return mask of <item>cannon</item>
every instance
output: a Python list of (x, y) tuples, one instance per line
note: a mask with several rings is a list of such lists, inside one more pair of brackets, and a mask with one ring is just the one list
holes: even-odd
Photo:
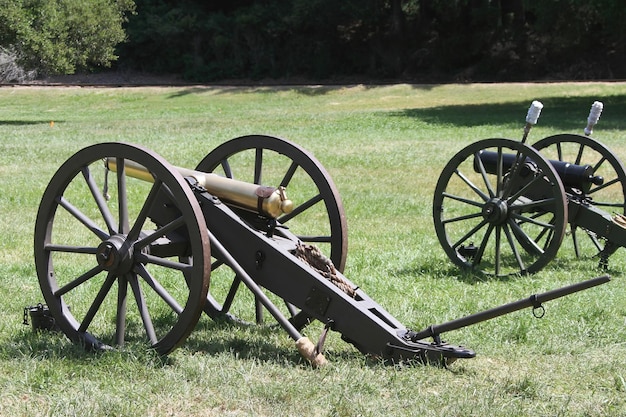
[[(316, 367), (324, 363), (323, 346), (327, 333), (332, 330), (363, 353), (394, 361), (447, 364), (459, 358), (475, 357), (473, 350), (443, 342), (440, 334), (524, 308), (541, 309), (543, 302), (608, 282), (610, 276), (605, 275), (447, 323), (416, 331), (407, 328), (342, 273), (346, 262), (347, 228), (342, 201), (330, 176), (313, 155), (288, 140), (267, 136), (253, 135), (229, 140), (212, 151), (194, 169), (176, 168), (156, 153), (140, 146), (123, 143), (102, 143), (83, 148), (63, 163), (51, 179), (43, 195), (36, 220), (34, 238), (34, 256), (41, 291), (56, 325), (70, 340), (92, 350), (104, 350), (131, 342), (147, 341), (158, 354), (167, 355), (184, 342), (203, 313), (215, 320), (238, 323), (263, 323), (267, 314), (293, 339), (299, 352)], [(315, 319), (324, 325), (316, 345), (302, 332)]]
[(543, 105), (534, 101), (528, 113), (522, 141), (496, 138), (481, 140), (466, 147), (453, 156), (443, 169), (436, 185), (433, 202), (434, 225), (439, 241), (448, 256), (457, 266), (489, 275), (500, 276), (534, 273), (546, 266), (556, 255), (568, 235), (577, 258), (585, 254), (598, 258), (601, 268), (607, 268), (609, 256), (626, 244), (626, 233), (624, 217), (626, 206), (626, 173), (620, 160), (605, 146), (590, 136), (603, 108), (602, 103), (596, 101), (592, 106), (583, 135), (559, 134), (542, 139), (530, 146), (525, 144), (531, 127), (536, 123)]

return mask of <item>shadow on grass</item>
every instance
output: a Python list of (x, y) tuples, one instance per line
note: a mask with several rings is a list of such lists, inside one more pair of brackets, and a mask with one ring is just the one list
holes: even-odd
[[(481, 272), (468, 269), (463, 269), (455, 265), (448, 259), (442, 260), (438, 258), (419, 264), (415, 262), (390, 271), (393, 276), (412, 278), (425, 275), (437, 279), (448, 279), (452, 278), (460, 282), (472, 285), (485, 282), (510, 282), (521, 279), (530, 275), (514, 274), (503, 276), (488, 275)], [(595, 253), (584, 254), (577, 258), (572, 254), (565, 253), (557, 255), (540, 271), (549, 273), (563, 271), (571, 271), (572, 283), (595, 278), (605, 274), (616, 275), (621, 274), (615, 263), (611, 264), (610, 258), (608, 269), (602, 269), (599, 264), (599, 258)]]
[(488, 275), (481, 272), (462, 268), (453, 265), (451, 261), (443, 261), (439, 260), (431, 264), (428, 263), (422, 264), (413, 263), (400, 268), (395, 269), (390, 272), (395, 276), (404, 277), (416, 277), (422, 275), (426, 275), (433, 278), (446, 279), (453, 278), (458, 281), (470, 284), (493, 281), (506, 282), (516, 279), (521, 278), (521, 275), (514, 275), (500, 276)]
[[(49, 120), (0, 120), (0, 126), (26, 126), (31, 125), (46, 124), (46, 125), (50, 124), (51, 120), (47, 119)], [(59, 123), (64, 121), (55, 120), (54, 123)]]
[[(251, 361), (282, 367), (311, 367), (310, 363), (299, 354), (294, 343), (285, 348), (283, 330), (277, 325), (247, 325), (239, 323), (211, 321), (207, 319), (201, 321), (187, 340), (180, 347), (189, 353), (200, 353), (212, 356), (227, 355), (236, 360)], [(98, 366), (126, 362), (157, 369), (176, 364), (176, 356), (160, 356), (144, 342), (135, 341), (127, 344), (124, 348), (96, 351), (86, 349), (80, 345), (69, 342), (62, 333), (47, 331), (24, 331), (19, 334), (9, 343), (4, 343), (0, 350), (0, 358), (18, 359), (23, 358), (53, 362), (58, 361), (69, 361), (76, 364)], [(339, 345), (330, 347), (323, 352), (330, 363), (345, 364), (371, 368), (386, 367), (406, 368), (428, 366), (419, 360), (408, 360), (400, 363), (361, 353), (347, 342), (339, 341)], [(331, 332), (328, 337), (340, 339), (339, 333)], [(441, 364), (430, 363), (429, 366), (440, 367)], [(279, 341), (273, 342), (277, 334)]]
[[(272, 94), (281, 91), (293, 91), (299, 94), (307, 96), (321, 96), (336, 91), (357, 86), (364, 89), (371, 89), (385, 86), (385, 84), (364, 84), (354, 83), (332, 84), (314, 84), (278, 84), (274, 85), (270, 84), (265, 85), (261, 84), (251, 84), (247, 85), (242, 83), (238, 85), (224, 85), (194, 86), (182, 89), (179, 91), (168, 96), (168, 98), (175, 98), (193, 94), (199, 94), (209, 92), (216, 94), (226, 94), (235, 92)], [(435, 84), (424, 84), (422, 85), (411, 85), (414, 90), (427, 91), (439, 86)]]
[[(258, 361), (279, 366), (311, 366), (296, 350), (295, 342), (285, 345), (285, 331), (277, 324), (259, 325), (222, 321), (215, 321), (203, 316), (190, 336), (179, 347), (190, 352), (199, 352), (209, 355), (230, 355), (237, 359)], [(135, 363), (142, 363), (154, 368), (161, 368), (176, 363), (176, 356), (160, 355), (149, 347), (145, 336), (132, 330), (133, 324), (129, 323), (127, 329), (132, 335), (127, 337), (124, 347), (104, 350), (90, 350), (81, 345), (70, 342), (62, 332), (45, 330), (34, 330), (29, 326), (24, 326), (22, 331), (16, 332), (10, 341), (6, 341), (0, 345), (0, 357), (13, 359), (26, 358), (49, 361), (66, 360), (82, 364), (108, 363), (122, 360)], [(350, 345), (343, 342), (339, 348), (332, 348), (324, 353), (330, 361), (346, 361), (363, 360), (364, 356)], [(114, 339), (114, 334), (100, 336), (98, 339), (106, 343)], [(317, 335), (319, 331), (311, 328), (310, 332)]]
[(146, 363), (156, 368), (166, 366), (169, 362), (168, 357), (160, 356), (154, 351), (146, 347), (146, 343), (132, 343), (123, 349), (101, 350), (90, 350), (81, 345), (70, 342), (63, 333), (59, 332), (44, 330), (33, 331), (25, 327), (23, 331), (16, 334), (12, 341), (3, 343), (0, 349), (0, 356), (7, 358), (34, 358), (42, 360), (69, 360), (83, 364), (92, 363), (108, 356), (114, 355), (113, 361), (122, 358), (129, 361)]
[[(282, 340), (285, 334), (283, 329), (277, 324), (269, 324), (261, 325), (238, 323), (227, 321), (214, 321), (204, 318), (197, 325), (195, 330), (185, 342), (183, 347), (191, 351), (202, 352), (210, 355), (229, 354), (238, 359), (253, 360), (280, 365), (304, 365), (309, 366), (308, 362), (297, 351), (294, 341), (288, 348), (273, 341), (277, 337)], [(330, 361), (350, 361), (364, 357), (349, 344), (345, 344), (345, 348), (329, 350), (323, 353)], [(330, 338), (339, 334), (331, 332)], [(313, 329), (312, 333), (317, 333)]]
[[(520, 135), (530, 102), (525, 101), (501, 103), (439, 106), (435, 107), (407, 109), (384, 113), (390, 116), (414, 118), (430, 124), (451, 125), (462, 127), (468, 127), (482, 125), (494, 125), (511, 124), (520, 126)], [(585, 126), (591, 104), (596, 100), (601, 100), (605, 106), (597, 129), (626, 129), (626, 120), (623, 116), (626, 112), (626, 95), (618, 95), (605, 98), (595, 96), (567, 97), (560, 98), (556, 97), (541, 99), (544, 106), (538, 124), (545, 127), (581, 133)]]

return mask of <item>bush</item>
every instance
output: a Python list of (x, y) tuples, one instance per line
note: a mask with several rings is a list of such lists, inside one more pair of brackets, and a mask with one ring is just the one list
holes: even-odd
[(80, 70), (88, 70), (98, 67), (106, 67), (118, 57), (114, 54), (116, 45), (126, 39), (125, 31), (122, 26), (126, 19), (126, 14), (134, 10), (134, 1), (127, 0), (0, 0), (0, 21), (4, 22), (0, 30), (0, 45), (16, 51), (19, 66), (46, 74), (70, 74)]
[(20, 83), (34, 79), (36, 76), (36, 71), (33, 70), (29, 71), (25, 71), (18, 63), (18, 59), (17, 54), (13, 51), (0, 47), (0, 83)]

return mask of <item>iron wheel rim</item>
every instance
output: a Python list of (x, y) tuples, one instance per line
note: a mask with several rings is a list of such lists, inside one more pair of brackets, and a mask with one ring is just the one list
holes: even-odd
[[(40, 286), (44, 297), (57, 324), (69, 339), (90, 349), (98, 349), (123, 344), (130, 333), (127, 321), (140, 321), (151, 348), (161, 354), (168, 354), (181, 344), (193, 330), (201, 314), (209, 284), (210, 268), (210, 255), (208, 234), (202, 213), (189, 186), (179, 173), (161, 157), (150, 150), (134, 145), (118, 143), (103, 143), (84, 148), (66, 161), (53, 176), (42, 197), (35, 226), (34, 243), (34, 255)], [(185, 230), (195, 260), (190, 266), (151, 254), (150, 248), (169, 225), (158, 225), (150, 238), (142, 229), (149, 221), (147, 214), (152, 207), (159, 190), (167, 190), (177, 203), (175, 208), (180, 214), (175, 223), (178, 230)], [(120, 166), (125, 166), (127, 161), (133, 161), (147, 168), (155, 179), (152, 185), (140, 185), (122, 173), (122, 168), (114, 175), (117, 210), (112, 209), (102, 196), (97, 170), (103, 158), (114, 158)], [(122, 247), (133, 247), (132, 252), (127, 251), (124, 266), (106, 268), (102, 263), (102, 245), (115, 246), (115, 236), (120, 243), (117, 254), (122, 259)], [(182, 280), (185, 290), (176, 297), (165, 285), (166, 273), (168, 281)], [(80, 259), (83, 263), (79, 272), (74, 272), (65, 258)], [(150, 190), (137, 198), (139, 202), (146, 196), (138, 211), (133, 208), (135, 193), (141, 190)], [(129, 310), (127, 299), (129, 294), (134, 297), (137, 311)], [(75, 190), (85, 190), (86, 196), (83, 202), (80, 192), (73, 196)], [(132, 210), (137, 211), (137, 217), (131, 222)], [(116, 307), (113, 315), (107, 308), (112, 305)], [(117, 288), (117, 295), (111, 294), (114, 284)], [(79, 308), (82, 299), (87, 300), (87, 304)], [(153, 268), (164, 276), (154, 275)], [(153, 305), (158, 305), (158, 310), (151, 310)], [(113, 321), (114, 338), (110, 328)]]
[[(433, 204), (434, 225), (440, 244), (452, 262), (463, 268), (494, 276), (507, 276), (537, 272), (556, 256), (564, 234), (567, 221), (566, 199), (562, 184), (553, 167), (535, 150), (519, 142), (507, 139), (485, 139), (472, 144), (458, 152), (444, 168), (436, 186)], [(519, 153), (521, 160), (532, 160), (536, 166), (538, 173), (525, 191), (529, 193), (535, 191), (549, 194), (530, 201), (519, 194), (520, 190), (508, 189), (506, 170), (501, 166), (506, 152)], [(496, 153), (496, 174), (486, 174), (484, 166), (474, 169), (474, 156), (487, 149)], [(498, 214), (496, 218), (492, 218), (491, 212)]]

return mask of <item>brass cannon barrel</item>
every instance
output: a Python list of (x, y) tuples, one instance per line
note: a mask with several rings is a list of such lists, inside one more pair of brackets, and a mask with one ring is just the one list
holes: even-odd
[[(211, 173), (207, 173), (179, 167), (174, 168), (184, 177), (190, 177), (197, 181), (198, 185), (203, 187), (210, 193), (224, 201), (242, 209), (259, 213), (276, 219), (283, 214), (289, 214), (293, 209), (293, 204), (291, 200), (287, 199), (284, 187), (268, 187), (228, 178)], [(125, 175), (149, 182), (155, 181), (152, 174), (143, 166), (132, 161), (124, 160)], [(117, 163), (115, 158), (106, 158), (105, 163), (106, 168), (112, 171), (117, 171)]]

